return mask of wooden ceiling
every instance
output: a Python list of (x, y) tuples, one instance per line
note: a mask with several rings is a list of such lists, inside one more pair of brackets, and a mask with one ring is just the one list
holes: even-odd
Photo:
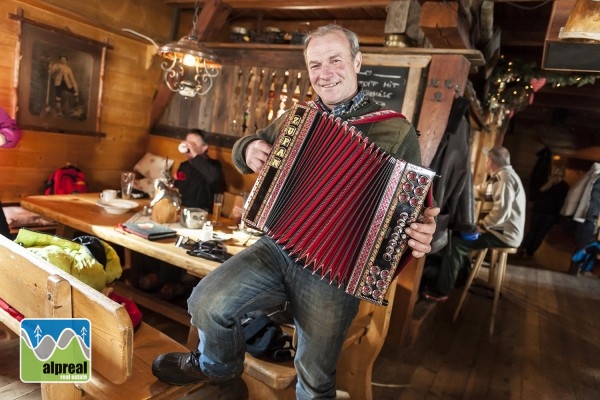
[[(594, 85), (573, 86), (554, 88), (549, 85), (544, 86), (534, 97), (534, 102), (514, 118), (515, 124), (528, 129), (540, 129), (544, 134), (543, 141), (554, 147), (565, 148), (565, 152), (585, 148), (582, 158), (600, 161), (600, 155), (588, 150), (597, 146), (600, 150), (600, 78)], [(266, 0), (224, 0), (223, 2), (231, 7), (227, 20), (228, 26), (233, 26), (242, 21), (255, 21), (258, 26), (271, 26), (277, 22), (286, 27), (300, 26), (307, 21), (322, 22), (360, 20), (364, 31), (355, 30), (361, 38), (366, 36), (370, 42), (384, 43), (384, 34), (380, 28), (385, 21), (390, 0), (282, 0), (278, 1)], [(553, 1), (511, 0), (494, 0), (493, 20), (487, 22), (500, 31), (500, 51), (507, 59), (528, 62), (535, 62), (539, 69), (541, 65), (546, 32), (552, 13)], [(193, 12), (195, 2), (188, 0), (164, 0), (167, 4), (184, 12)], [(371, 26), (378, 26), (375, 33)], [(205, 1), (200, 1), (200, 8), (204, 5)], [(564, 74), (577, 74), (572, 71)]]

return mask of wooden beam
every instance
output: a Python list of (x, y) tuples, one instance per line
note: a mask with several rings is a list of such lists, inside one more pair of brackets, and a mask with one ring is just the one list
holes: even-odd
[(465, 57), (457, 55), (433, 55), (429, 70), (427, 86), (425, 90), (417, 128), (421, 134), (420, 141), (423, 166), (429, 166), (436, 152), (440, 141), (445, 131), (452, 104), (456, 95), (461, 97), (465, 90), (470, 64)]
[[(298, 0), (286, 0), (282, 1), (264, 0), (231, 0), (226, 3), (235, 9), (286, 9), (307, 10), (330, 9), (354, 8), (375, 7), (384, 7), (388, 5), (391, 0)], [(189, 0), (165, 0), (166, 4), (181, 8), (194, 8), (195, 1)], [(201, 5), (207, 1), (200, 1)]]
[(438, 48), (457, 48), (466, 49), (473, 48), (470, 39), (470, 28), (466, 19), (460, 9), (461, 5), (457, 2), (437, 2), (429, 1), (424, 3), (421, 7), (419, 26), (433, 47)]
[(596, 113), (600, 113), (600, 108), (597, 101), (598, 98), (589, 97), (574, 95), (543, 92), (534, 94), (534, 101), (533, 105), (541, 107), (561, 108), (568, 109), (573, 109), (585, 111), (590, 111)]
[(222, 0), (211, 0), (206, 2), (198, 16), (195, 33), (199, 40), (204, 41), (208, 40), (214, 33), (219, 31), (224, 25), (231, 10), (231, 6), (222, 2)]

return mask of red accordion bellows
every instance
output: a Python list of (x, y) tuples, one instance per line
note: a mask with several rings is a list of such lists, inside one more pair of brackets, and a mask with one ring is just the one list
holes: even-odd
[(243, 218), (248, 225), (263, 231), (290, 251), (291, 255), (333, 283), (343, 286), (348, 294), (383, 305), (387, 289), (398, 269), (404, 265), (407, 235), (402, 231), (419, 216), (435, 173), (431, 170), (396, 159), (376, 146), (353, 127), (337, 118), (304, 105), (297, 105), (289, 116), (247, 201)]

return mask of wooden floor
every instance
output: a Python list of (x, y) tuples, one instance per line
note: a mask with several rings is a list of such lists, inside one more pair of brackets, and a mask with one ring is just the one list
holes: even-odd
[[(565, 273), (512, 264), (508, 266), (493, 337), (488, 336), (488, 326), (492, 300), (485, 291), (476, 290), (479, 294), (469, 296), (455, 324), (452, 319), (461, 288), (457, 289), (447, 303), (436, 304), (430, 321), (419, 338), (410, 348), (401, 351), (385, 346), (376, 364), (374, 372), (374, 400), (407, 399), (491, 399), (548, 399), (591, 400), (600, 398), (600, 277), (576, 276)], [(479, 278), (486, 279), (487, 269), (483, 268)]]

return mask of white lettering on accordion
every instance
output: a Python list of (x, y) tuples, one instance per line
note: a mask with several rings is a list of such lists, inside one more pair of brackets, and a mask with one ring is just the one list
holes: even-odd
[(293, 138), (296, 134), (299, 126), (301, 122), (301, 118), (298, 116), (294, 116), (280, 137), (279, 142), (280, 147), (279, 147), (271, 160), (270, 165), (275, 168), (280, 168), (283, 161), (286, 157), (289, 150), (293, 142)]

